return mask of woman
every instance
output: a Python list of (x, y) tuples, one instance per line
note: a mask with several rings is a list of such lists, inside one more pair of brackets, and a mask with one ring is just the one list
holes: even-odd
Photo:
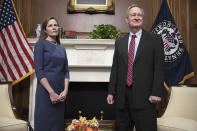
[(34, 51), (34, 62), (36, 74), (38, 80), (36, 94), (35, 110), (34, 127), (34, 131), (64, 131), (64, 107), (65, 103), (64, 102), (66, 98), (68, 90), (69, 80), (69, 74), (67, 57), (65, 49), (60, 44), (58, 33), (58, 25), (57, 21), (54, 17), (50, 17), (43, 22), (42, 27), (41, 35), (39, 41), (36, 43)]

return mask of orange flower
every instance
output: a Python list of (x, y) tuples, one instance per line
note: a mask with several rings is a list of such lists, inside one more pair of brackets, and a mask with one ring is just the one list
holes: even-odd
[(93, 129), (89, 127), (87, 127), (86, 131), (93, 131)]
[(86, 117), (80, 117), (80, 118), (79, 120), (73, 119), (71, 124), (66, 128), (67, 130), (68, 131), (98, 131), (99, 124), (96, 118), (95, 117), (91, 120), (87, 121), (89, 120), (86, 120)]

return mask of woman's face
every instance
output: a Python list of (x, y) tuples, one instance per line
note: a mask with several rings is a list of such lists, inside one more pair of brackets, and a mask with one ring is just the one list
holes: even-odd
[(58, 34), (58, 25), (55, 19), (52, 19), (48, 21), (48, 23), (46, 27), (46, 31), (45, 31), (49, 37), (56, 37)]

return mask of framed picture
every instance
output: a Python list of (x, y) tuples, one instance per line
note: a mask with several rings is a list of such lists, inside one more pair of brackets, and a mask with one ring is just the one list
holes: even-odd
[(114, 14), (115, 11), (114, 6), (115, 8), (114, 4), (114, 0), (68, 0), (68, 5), (67, 9), (68, 13), (75, 13), (79, 12), (92, 13), (107, 13)]

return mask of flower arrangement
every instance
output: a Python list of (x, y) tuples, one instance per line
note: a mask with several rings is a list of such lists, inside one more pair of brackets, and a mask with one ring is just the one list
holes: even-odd
[(99, 124), (96, 118), (95, 117), (91, 120), (86, 120), (86, 117), (80, 117), (80, 118), (79, 120), (75, 119), (73, 119), (71, 124), (67, 126), (69, 127), (66, 128), (66, 131), (98, 131), (99, 129)]

